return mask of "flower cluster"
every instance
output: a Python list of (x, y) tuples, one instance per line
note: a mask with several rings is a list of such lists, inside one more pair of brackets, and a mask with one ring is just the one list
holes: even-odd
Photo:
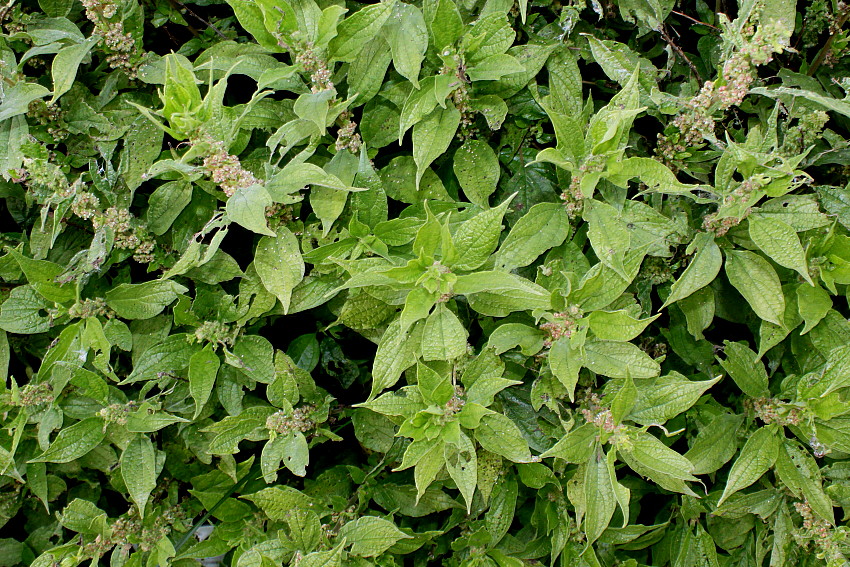
[(128, 249), (133, 251), (133, 258), (140, 263), (148, 263), (154, 260), (153, 251), (155, 247), (155, 242), (144, 226), (132, 216), (129, 210), (110, 207), (101, 213), (94, 214), (90, 217), (93, 227), (97, 230), (103, 227), (111, 228), (114, 232), (114, 247), (121, 249)]
[(616, 431), (617, 427), (615, 423), (610, 409), (602, 406), (598, 395), (594, 393), (590, 393), (586, 398), (587, 407), (580, 410), (586, 422), (600, 428), (609, 433)]
[[(299, 44), (294, 47), (297, 54), (295, 58), (295, 63), (302, 66), (303, 72), (310, 74), (311, 86), (311, 92), (316, 93), (323, 91), (334, 89), (334, 84), (331, 80), (332, 76), (332, 71), (328, 68), (326, 60), (316, 54), (313, 43), (308, 41)], [(292, 49), (284, 43), (279, 39), (279, 44), (286, 49)]]
[(360, 150), (362, 143), (360, 135), (356, 133), (357, 123), (352, 120), (352, 116), (350, 112), (344, 112), (339, 115), (338, 121), (340, 127), (337, 133), (337, 137), (335, 147), (338, 152), (346, 148), (352, 153), (356, 155)]
[(28, 384), (24, 386), (19, 390), (17, 398), (10, 401), (12, 406), (29, 407), (52, 403), (55, 398), (53, 392), (52, 386), (47, 382), (36, 384)]
[(548, 348), (556, 341), (564, 337), (569, 338), (575, 329), (578, 320), (582, 319), (583, 313), (579, 306), (573, 305), (566, 310), (562, 312), (555, 313), (551, 315), (552, 320), (539, 325), (539, 329), (543, 330), (548, 335), (544, 342), (544, 346)]
[(733, 106), (740, 105), (756, 77), (755, 68), (769, 62), (775, 53), (780, 53), (785, 49), (787, 40), (780, 24), (760, 25), (757, 31), (751, 24), (743, 31), (744, 45), (726, 61), (720, 77), (714, 81), (707, 81), (697, 95), (684, 104), (685, 108), (673, 121), (673, 131), (658, 135), (657, 155), (667, 164), (679, 158), (688, 148), (697, 146), (705, 139), (713, 139), (715, 127), (714, 112), (724, 111)]
[(225, 194), (230, 197), (240, 188), (244, 188), (261, 182), (253, 174), (242, 166), (238, 157), (228, 153), (225, 144), (219, 141), (208, 141), (211, 150), (204, 159), (203, 166), (215, 183), (219, 185)]
[(189, 342), (208, 343), (216, 343), (228, 347), (232, 347), (238, 334), (239, 329), (235, 327), (231, 327), (226, 324), (219, 321), (204, 321), (200, 326), (196, 328), (194, 334), (188, 337)]
[(673, 280), (674, 276), (674, 269), (668, 258), (653, 256), (647, 256), (643, 262), (638, 277), (640, 279), (646, 281), (652, 285), (656, 286)]
[(315, 427), (316, 422), (310, 417), (317, 407), (311, 405), (306, 405), (295, 409), (291, 412), (281, 410), (269, 416), (266, 422), (266, 427), (268, 430), (278, 434), (284, 435), (294, 431), (305, 432), (310, 430)]
[(443, 414), (441, 418), (441, 423), (446, 423), (452, 419), (454, 415), (461, 411), (465, 404), (465, 392), (463, 387), (459, 385), (454, 385), (454, 394), (445, 405), (443, 410)]
[(95, 26), (95, 33), (103, 38), (108, 54), (106, 59), (112, 69), (121, 69), (131, 80), (136, 78), (141, 56), (138, 52), (135, 38), (129, 33), (125, 32), (122, 20), (112, 21), (118, 13), (118, 4), (113, 0), (81, 0), (86, 12), (86, 16)]
[(43, 126), (47, 126), (47, 132), (56, 142), (60, 142), (66, 139), (69, 134), (65, 120), (65, 113), (58, 104), (47, 104), (43, 99), (36, 99), (28, 104), (27, 118), (31, 119)]
[(74, 304), (68, 311), (68, 315), (73, 318), (85, 318), (102, 316), (110, 319), (114, 317), (115, 313), (106, 303), (104, 299), (100, 298), (88, 298)]
[(126, 516), (114, 520), (111, 525), (111, 533), (105, 536), (98, 535), (94, 540), (83, 546), (82, 551), (84, 555), (93, 558), (99, 558), (117, 545), (121, 545), (121, 552), (125, 557), (135, 543), (144, 552), (152, 550), (162, 538), (168, 536), (174, 526), (181, 525), (186, 518), (185, 512), (181, 506), (173, 506), (164, 510), (161, 514), (157, 514), (151, 525), (144, 526), (135, 507), (131, 507)]
[(570, 219), (577, 217), (583, 209), (584, 202), (585, 198), (581, 188), (581, 182), (585, 175), (589, 173), (598, 173), (604, 170), (605, 166), (604, 158), (601, 156), (591, 156), (584, 161), (572, 175), (570, 184), (567, 190), (562, 193), (560, 197), (565, 203), (567, 213)]
[(841, 545), (846, 539), (847, 533), (845, 528), (833, 530), (827, 521), (815, 515), (813, 509), (807, 500), (794, 503), (794, 508), (801, 517), (802, 521), (800, 528), (795, 530), (794, 537), (799, 547), (808, 547), (809, 543), (814, 543), (818, 559), (825, 559), (828, 567), (834, 567), (847, 565), (847, 560), (840, 549)]
[(824, 111), (812, 111), (808, 110), (798, 117), (794, 126), (790, 127), (786, 130), (780, 152), (785, 157), (795, 156), (805, 151), (806, 149), (815, 144), (820, 137), (829, 118), (828, 114)]
[(129, 402), (126, 404), (111, 404), (98, 411), (98, 416), (104, 419), (105, 422), (120, 425), (126, 425), (129, 413), (134, 410), (136, 406), (136, 402)]
[(714, 234), (718, 237), (724, 236), (730, 229), (739, 224), (750, 214), (751, 209), (748, 205), (752, 198), (753, 193), (759, 190), (764, 184), (764, 178), (757, 176), (751, 176), (740, 183), (736, 189), (724, 197), (721, 209), (742, 209), (742, 213), (736, 216), (722, 214), (718, 211), (705, 216), (703, 222), (703, 229)]
[(801, 423), (803, 414), (801, 409), (773, 398), (766, 398), (762, 397), (747, 401), (746, 405), (750, 405), (758, 418), (766, 424), (777, 423), (783, 426), (790, 425), (798, 425)]

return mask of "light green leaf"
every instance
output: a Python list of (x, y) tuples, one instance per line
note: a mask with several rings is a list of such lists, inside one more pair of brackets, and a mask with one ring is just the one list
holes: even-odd
[(467, 350), (467, 339), (468, 333), (456, 315), (444, 305), (440, 302), (425, 322), (422, 334), (422, 356), (425, 361), (438, 360), (452, 360), (466, 354)]
[(51, 70), (54, 86), (50, 104), (53, 104), (57, 99), (71, 88), (76, 77), (78, 68), (82, 61), (95, 44), (100, 40), (99, 36), (94, 35), (81, 43), (65, 47), (60, 50), (53, 59)]
[(190, 393), (195, 402), (195, 411), (193, 419), (197, 419), (211, 394), (220, 365), (220, 359), (215, 353), (212, 344), (208, 344), (204, 349), (197, 352), (190, 357), (188, 374)]
[(722, 495), (717, 504), (718, 507), (729, 497), (736, 492), (753, 484), (766, 472), (771, 468), (776, 460), (780, 444), (778, 435), (775, 427), (765, 426), (750, 435), (731, 469)]
[(529, 209), (514, 225), (502, 244), (497, 254), (496, 264), (498, 268), (508, 271), (531, 264), (544, 252), (563, 243), (570, 233), (571, 227), (569, 218), (562, 204), (558, 203), (538, 203)]
[(479, 425), (475, 430), (475, 437), (479, 444), (486, 450), (504, 457), (510, 461), (518, 463), (531, 462), (531, 455), (528, 445), (519, 428), (511, 419), (499, 413), (483, 415)]
[(651, 378), (659, 375), (660, 369), (659, 363), (654, 360), (634, 344), (623, 342), (588, 340), (585, 344), (585, 358), (584, 365), (591, 370), (599, 374), (613, 378), (624, 378), (628, 375), (635, 379), (644, 378)]
[(480, 212), (468, 220), (462, 223), (453, 236), (453, 242), (457, 253), (451, 258), (445, 259), (445, 263), (454, 270), (467, 271), (474, 270), (484, 264), (497, 247), (502, 230), (502, 221), (511, 199), (510, 197), (497, 207)]
[(571, 431), (557, 442), (553, 447), (546, 451), (540, 456), (543, 458), (554, 457), (562, 459), (569, 463), (578, 464), (585, 463), (589, 458), (595, 447), (595, 440), (599, 432), (598, 428), (591, 424), (586, 423)]
[(397, 2), (393, 8), (393, 12), (381, 30), (391, 49), (393, 64), (398, 73), (412, 82), (415, 88), (419, 90), (419, 83), (418, 78), (421, 66), (428, 44), (428, 37), (426, 23), (421, 10), (416, 6), (402, 2)]
[(328, 46), (331, 61), (351, 62), (363, 47), (375, 37), (381, 28), (388, 19), (394, 7), (395, 0), (389, 0), (362, 8), (341, 22), (337, 27), (337, 35), (330, 42)]
[(235, 222), (253, 232), (275, 237), (275, 233), (268, 228), (266, 214), (266, 207), (272, 205), (274, 201), (268, 191), (262, 185), (254, 184), (247, 187), (239, 187), (232, 196), (227, 199), (226, 210), (228, 217)]
[(764, 320), (782, 327), (785, 307), (785, 301), (778, 275), (768, 261), (753, 252), (741, 250), (727, 250), (725, 270), (731, 284), (741, 293), (758, 316)]
[(463, 35), (464, 25), (458, 9), (453, 0), (436, 0), (436, 6), (427, 21), (433, 44), (438, 52), (442, 51), (444, 48), (453, 44)]
[(46, 451), (29, 462), (67, 463), (82, 457), (87, 454), (101, 443), (105, 436), (103, 420), (99, 417), (88, 417), (68, 427), (62, 429)]
[(478, 140), (468, 140), (455, 152), (453, 164), (454, 172), (467, 198), (471, 202), (485, 209), (489, 207), (489, 196), (495, 191), (500, 175), (500, 166), (494, 151), (486, 142)]
[(389, 325), (380, 340), (372, 368), (372, 384), (369, 399), (373, 399), (378, 393), (396, 383), (404, 370), (415, 364), (417, 353), (421, 349), (422, 335), (422, 325), (418, 324), (406, 333), (401, 330), (401, 323), (398, 318)]
[(141, 518), (144, 518), (145, 510), (150, 494), (156, 487), (157, 470), (154, 446), (149, 437), (142, 435), (137, 435), (127, 446), (122, 453), (120, 463), (122, 477), (132, 500), (136, 505)]
[(743, 422), (743, 416), (726, 413), (722, 413), (702, 428), (688, 451), (684, 455), (694, 466), (692, 473), (696, 475), (713, 473), (733, 458), (738, 448), (738, 440), (737, 431)]
[(630, 438), (629, 443), (620, 445), (620, 450), (628, 455), (644, 467), (670, 477), (686, 481), (698, 481), (691, 473), (693, 466), (686, 458), (671, 449), (654, 436), (644, 431), (634, 431)]
[(769, 257), (781, 266), (797, 271), (810, 285), (814, 285), (809, 273), (804, 250), (795, 230), (784, 222), (774, 219), (761, 218), (758, 214), (748, 216), (749, 234), (754, 243)]
[(467, 511), (471, 510), (473, 496), (477, 482), (477, 457), (474, 445), (467, 435), (460, 431), (457, 445), (450, 443), (445, 443), (444, 450), (445, 466), (450, 476), (457, 486), (467, 505)]
[(293, 509), (300, 508), (308, 509), (314, 506), (314, 502), (312, 498), (294, 488), (287, 486), (278, 485), (260, 490), (260, 491), (241, 497), (252, 502), (260, 508), (272, 520), (286, 520)]
[(504, 76), (522, 72), (526, 69), (516, 58), (506, 53), (501, 54), (494, 54), (476, 63), (467, 69), (467, 75), (471, 81), (493, 81), (501, 79)]
[(192, 184), (184, 180), (168, 182), (156, 188), (149, 198), (148, 203), (148, 208), (145, 215), (147, 220), (148, 228), (156, 235), (163, 235), (171, 226), (185, 208), (191, 201), (193, 191)]
[(286, 226), (279, 226), (276, 231), (276, 237), (263, 236), (258, 243), (254, 261), (254, 265), (258, 275), (265, 288), (279, 299), (283, 307), (285, 313), (288, 312), (293, 289), (304, 278), (305, 268), (297, 239)]
[(640, 335), (649, 324), (661, 315), (660, 314), (646, 319), (635, 319), (627, 310), (607, 311), (598, 310), (591, 313), (587, 319), (590, 330), (601, 340), (629, 341)]
[(106, 303), (121, 317), (127, 319), (148, 319), (157, 315), (180, 295), (186, 293), (189, 289), (171, 280), (155, 280), (139, 284), (120, 284), (105, 294)]
[[(445, 109), (437, 108), (422, 120), (414, 125), (412, 138), (413, 142), (413, 157), (417, 167), (416, 178), (416, 187), (418, 191), (421, 179), (430, 165), (436, 158), (445, 153), (454, 138), (461, 117), (460, 112), (451, 104)], [(451, 0), (440, 0), (444, 2)]]
[(768, 376), (763, 364), (759, 361), (759, 357), (743, 342), (724, 341), (725, 360), (717, 359), (742, 392), (751, 397), (756, 398), (769, 396)]
[(340, 535), (352, 544), (351, 554), (362, 557), (374, 557), (382, 554), (400, 540), (413, 538), (399, 530), (394, 523), (379, 517), (369, 516), (363, 516), (344, 525), (340, 531)]
[(582, 527), (588, 545), (596, 541), (609, 524), (616, 508), (616, 500), (613, 483), (607, 463), (606, 456), (602, 451), (601, 447), (595, 444), (595, 449), (585, 465), (583, 481), (584, 502), (586, 509)]
[(661, 309), (677, 301), (687, 297), (696, 291), (708, 285), (717, 277), (722, 265), (722, 255), (712, 236), (707, 233), (700, 233), (690, 245), (696, 247), (698, 251), (686, 269), (672, 286), (670, 294), (662, 305)]
[(187, 340), (187, 334), (176, 334), (169, 336), (161, 342), (147, 348), (138, 358), (131, 373), (121, 384), (127, 384), (156, 378), (162, 373), (178, 373), (188, 366), (192, 355), (200, 349), (199, 345), (190, 344)]
[(833, 306), (832, 300), (829, 294), (819, 286), (813, 286), (805, 284), (800, 284), (796, 290), (798, 309), (800, 315), (805, 322), (804, 328), (799, 332), (802, 335), (806, 334), (822, 320)]
[(704, 392), (720, 380), (720, 375), (712, 380), (698, 381), (692, 381), (677, 372), (653, 379), (641, 381), (638, 390), (638, 396), (634, 406), (626, 418), (643, 425), (662, 424), (687, 410), (697, 402)]

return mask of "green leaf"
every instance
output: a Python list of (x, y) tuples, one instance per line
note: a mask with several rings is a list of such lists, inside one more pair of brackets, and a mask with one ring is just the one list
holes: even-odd
[(453, 0), (436, 0), (436, 6), (427, 21), (433, 44), (436, 50), (440, 53), (445, 48), (452, 45), (462, 36), (464, 25), (458, 9)]
[(254, 261), (254, 265), (258, 275), (265, 288), (279, 299), (286, 314), (289, 309), (293, 289), (304, 278), (305, 268), (297, 239), (286, 226), (279, 226), (276, 231), (276, 237), (263, 236), (258, 243)]
[(99, 417), (88, 417), (68, 427), (62, 429), (47, 449), (40, 455), (28, 462), (68, 463), (85, 456), (102, 442), (105, 436), (103, 420)]
[(193, 190), (190, 182), (183, 180), (166, 182), (155, 189), (149, 198), (146, 216), (148, 227), (155, 235), (164, 235), (185, 208), (191, 201)]
[(186, 334), (176, 334), (169, 336), (162, 341), (148, 348), (139, 356), (131, 373), (121, 384), (127, 384), (157, 378), (162, 374), (177, 374), (188, 366), (192, 356), (201, 347), (188, 343)]
[(337, 27), (337, 35), (330, 42), (328, 46), (331, 61), (351, 62), (363, 47), (375, 37), (392, 12), (396, 0), (389, 0), (362, 8), (341, 22)]
[(257, 334), (240, 338), (236, 343), (231, 354), (225, 350), (225, 362), (239, 369), (252, 380), (266, 384), (270, 384), (275, 379), (274, 356), (274, 349), (267, 339)]
[(422, 334), (422, 345), (421, 350), (423, 359), (427, 361), (436, 360), (452, 360), (467, 354), (467, 339), (468, 333), (456, 315), (446, 307), (444, 303), (439, 303), (425, 322)]
[(518, 463), (531, 462), (531, 455), (528, 445), (517, 425), (510, 418), (498, 413), (483, 415), (479, 425), (475, 430), (475, 437), (479, 444), (486, 450), (504, 457), (510, 461)]
[(396, 383), (404, 370), (415, 364), (417, 352), (421, 349), (422, 325), (415, 325), (410, 331), (402, 332), (400, 319), (396, 319), (387, 328), (380, 340), (373, 364), (372, 371), (372, 384), (369, 399), (373, 399), (375, 395)]
[(460, 432), (458, 437), (457, 444), (445, 443), (444, 450), (445, 466), (450, 476), (457, 486), (466, 503), (468, 513), (471, 509), (477, 478), (477, 458), (474, 444), (464, 433)]
[(621, 388), (618, 390), (611, 403), (611, 414), (615, 424), (619, 425), (625, 416), (629, 415), (635, 405), (638, 395), (638, 391), (633, 380), (630, 375), (627, 375)]
[[(419, 189), (421, 179), (432, 162), (438, 157), (445, 153), (453, 139), (460, 121), (461, 114), (452, 104), (445, 109), (437, 108), (422, 120), (414, 125), (412, 138), (413, 144), (413, 156), (417, 168), (416, 177), (416, 188)], [(451, 0), (440, 0), (444, 2)]]
[(778, 275), (769, 263), (762, 257), (752, 252), (741, 250), (727, 250), (725, 270), (731, 284), (741, 293), (758, 316), (764, 320), (782, 327), (785, 307), (785, 301)]
[(618, 341), (630, 341), (642, 333), (646, 327), (661, 314), (645, 319), (635, 319), (627, 310), (607, 311), (598, 310), (591, 313), (587, 319), (590, 330), (600, 339)]
[(599, 432), (598, 428), (591, 424), (586, 423), (569, 432), (563, 437), (552, 447), (541, 455), (542, 458), (554, 457), (562, 459), (568, 463), (579, 464), (585, 463), (590, 457), (595, 447), (595, 440)]
[(106, 293), (105, 298), (108, 305), (121, 317), (127, 319), (149, 319), (159, 314), (166, 307), (176, 300), (178, 296), (187, 292), (187, 288), (171, 280), (155, 280), (139, 284), (121, 284)]
[(781, 266), (797, 271), (810, 285), (814, 285), (809, 273), (804, 250), (795, 230), (783, 222), (773, 219), (767, 219), (756, 214), (748, 216), (749, 234), (754, 243), (769, 257)]
[(415, 88), (419, 90), (419, 83), (418, 79), (422, 63), (428, 44), (428, 37), (426, 23), (421, 10), (416, 6), (402, 2), (397, 2), (393, 8), (393, 12), (381, 30), (391, 49), (393, 64), (398, 73), (412, 82)]
[(684, 455), (693, 465), (693, 474), (697, 475), (713, 473), (719, 469), (733, 458), (738, 448), (738, 439), (737, 432), (743, 422), (743, 416), (726, 413), (722, 413), (716, 417), (704, 427), (700, 431), (690, 448)]
[(208, 344), (204, 349), (197, 352), (190, 357), (188, 376), (190, 393), (195, 403), (195, 411), (193, 419), (197, 419), (208, 400), (213, 388), (220, 365), (220, 360), (218, 356), (215, 352), (212, 344)]
[(252, 494), (241, 497), (252, 502), (256, 505), (272, 520), (284, 520), (288, 518), (292, 510), (298, 508), (308, 509), (314, 506), (315, 504), (312, 498), (292, 487), (279, 485), (263, 489)]
[(571, 228), (569, 218), (562, 204), (556, 203), (538, 203), (532, 207), (514, 225), (502, 244), (497, 254), (496, 264), (498, 268), (508, 271), (531, 264), (542, 254), (551, 248), (561, 245), (570, 233)]
[(495, 81), (500, 79), (504, 76), (523, 72), (525, 68), (516, 58), (508, 54), (494, 54), (476, 63), (467, 69), (467, 75), (471, 81)]
[(50, 90), (39, 84), (19, 81), (5, 91), (3, 100), (0, 103), (0, 122), (1, 122), (18, 115), (25, 114), (28, 110), (29, 103), (50, 94)]
[(673, 372), (669, 375), (642, 381), (639, 384), (637, 399), (627, 418), (640, 424), (645, 425), (662, 424), (678, 415), (683, 413), (697, 402), (704, 392), (720, 380), (720, 375), (712, 380), (698, 381), (692, 381), (677, 372)]
[(65, 47), (60, 50), (53, 59), (52, 65), (53, 91), (50, 104), (53, 104), (56, 100), (70, 89), (76, 77), (79, 66), (88, 53), (99, 40), (98, 36), (94, 35), (81, 43)]
[(504, 316), (514, 311), (523, 311), (529, 309), (547, 309), (551, 307), (551, 297), (548, 291), (542, 287), (516, 275), (500, 271), (483, 271), (459, 276), (453, 290), (457, 294), (467, 296), (473, 309), (485, 315)]
[(272, 205), (274, 201), (268, 191), (262, 185), (254, 184), (247, 187), (239, 187), (232, 196), (227, 199), (226, 210), (228, 217), (235, 222), (253, 232), (275, 237), (275, 233), (268, 228), (266, 214), (266, 207)]
[(644, 467), (670, 477), (686, 481), (698, 481), (691, 473), (693, 466), (687, 459), (668, 447), (651, 434), (643, 431), (635, 431), (630, 437), (628, 443), (620, 446), (620, 450), (639, 463)]
[(742, 392), (751, 397), (756, 398), (769, 396), (768, 376), (763, 364), (759, 360), (758, 355), (742, 342), (724, 341), (725, 360), (717, 359)]
[(802, 283), (796, 289), (798, 312), (805, 322), (804, 328), (799, 332), (802, 335), (806, 334), (820, 322), (826, 315), (832, 307), (833, 303), (829, 293), (818, 286), (813, 286)]
[(709, 284), (717, 277), (722, 265), (722, 253), (709, 233), (699, 233), (690, 246), (696, 247), (698, 251), (686, 269), (672, 286), (670, 294), (662, 305), (661, 309), (675, 302), (685, 298)]
[(630, 247), (630, 236), (625, 224), (620, 220), (618, 211), (612, 206), (602, 202), (591, 199), (586, 201), (585, 208), (583, 214), (588, 223), (588, 236), (594, 251), (601, 262), (612, 269), (626, 279), (624, 264), (625, 255)]
[(771, 468), (776, 460), (780, 444), (776, 427), (765, 426), (760, 428), (754, 433), (750, 435), (731, 469), (722, 495), (717, 504), (718, 507), (728, 498), (736, 492), (753, 484), (766, 472)]
[(613, 378), (623, 378), (630, 376), (635, 379), (644, 378), (651, 378), (659, 375), (660, 369), (659, 364), (636, 346), (632, 343), (594, 340), (585, 342), (585, 355), (584, 366), (599, 374)]
[(494, 151), (487, 143), (479, 140), (468, 140), (455, 152), (453, 164), (454, 172), (463, 191), (469, 201), (485, 209), (489, 207), (489, 196), (495, 191), (500, 175), (500, 166)]
[(140, 517), (144, 518), (146, 505), (151, 493), (157, 486), (156, 480), (157, 476), (155, 450), (150, 438), (144, 435), (138, 435), (131, 440), (122, 453), (120, 462), (122, 477), (132, 500), (136, 504)]
[(588, 546), (596, 541), (609, 524), (616, 508), (616, 500), (613, 483), (606, 460), (606, 456), (599, 445), (595, 443), (595, 448), (584, 467), (583, 485), (584, 501), (586, 509), (582, 526)]
[(470, 271), (480, 267), (484, 264), (497, 247), (502, 230), (502, 221), (511, 199), (509, 198), (497, 207), (480, 212), (468, 220), (462, 223), (453, 236), (453, 242), (457, 253), (451, 258), (445, 260), (446, 264), (454, 270)]
[(51, 324), (45, 310), (48, 306), (39, 294), (31, 286), (27, 285), (14, 288), (0, 307), (0, 328), (10, 333), (25, 334), (33, 334), (45, 332), (50, 329)]
[(382, 554), (400, 540), (413, 538), (398, 529), (395, 524), (382, 518), (371, 516), (365, 516), (344, 525), (340, 531), (340, 536), (346, 539), (346, 541), (352, 544), (351, 554), (362, 557), (375, 557)]

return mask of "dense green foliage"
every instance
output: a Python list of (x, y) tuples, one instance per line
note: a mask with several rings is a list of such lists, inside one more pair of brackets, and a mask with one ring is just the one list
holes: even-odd
[[(847, 566), (850, 506), (850, 191), (848, 7), (844, 2), (611, 0), (387, 0), (369, 5), (342, 0), (12, 0), (0, 8), (0, 477), (0, 566), (188, 566), (216, 555), (233, 567), (403, 566)], [(215, 527), (203, 542), (194, 533), (201, 525)]]

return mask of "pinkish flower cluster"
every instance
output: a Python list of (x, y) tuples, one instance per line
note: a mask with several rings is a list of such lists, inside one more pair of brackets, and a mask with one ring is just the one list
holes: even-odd
[(265, 425), (268, 430), (278, 434), (284, 435), (294, 431), (305, 432), (315, 427), (316, 423), (310, 417), (315, 410), (315, 406), (310, 405), (306, 405), (295, 409), (291, 412), (281, 410), (273, 414), (268, 417)]
[(544, 341), (544, 346), (548, 348), (555, 342), (562, 338), (569, 338), (575, 329), (578, 320), (582, 318), (583, 313), (579, 306), (573, 305), (563, 312), (553, 313), (552, 320), (542, 324), (537, 327), (547, 333), (547, 337)]
[(209, 143), (211, 151), (204, 159), (203, 166), (215, 183), (219, 185), (225, 194), (230, 197), (240, 188), (244, 188), (261, 182), (250, 172), (243, 167), (238, 157), (228, 153), (224, 143), (217, 141)]

